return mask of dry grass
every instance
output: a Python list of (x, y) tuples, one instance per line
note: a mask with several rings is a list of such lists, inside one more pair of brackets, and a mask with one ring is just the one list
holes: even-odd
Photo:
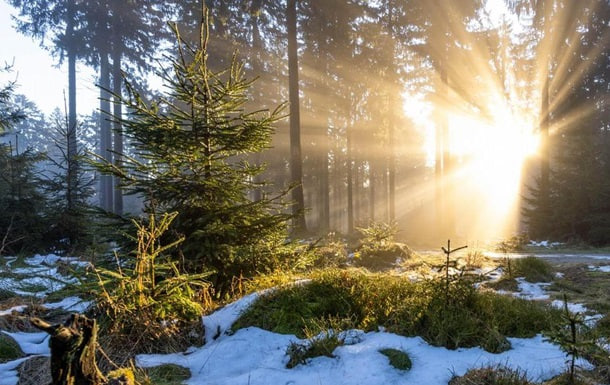
[(50, 368), (50, 361), (49, 357), (39, 356), (34, 356), (23, 363), (18, 367), (19, 379), (17, 385), (37, 385), (50, 384), (52, 380)]

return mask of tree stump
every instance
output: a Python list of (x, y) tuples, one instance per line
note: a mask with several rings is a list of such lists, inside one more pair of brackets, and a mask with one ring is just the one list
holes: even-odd
[(95, 354), (97, 342), (97, 326), (96, 321), (79, 314), (73, 314), (64, 324), (52, 325), (38, 318), (30, 318), (31, 323), (37, 328), (46, 332), (51, 336), (49, 344), (51, 352), (51, 367), (52, 385), (102, 385), (107, 383), (106, 379), (101, 373), (96, 363)]

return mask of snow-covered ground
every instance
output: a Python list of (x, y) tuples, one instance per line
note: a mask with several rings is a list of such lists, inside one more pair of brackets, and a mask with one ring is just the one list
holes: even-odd
[[(545, 380), (553, 377), (565, 370), (565, 354), (557, 346), (545, 341), (540, 335), (530, 339), (509, 338), (512, 349), (500, 354), (492, 354), (478, 348), (452, 350), (431, 346), (419, 337), (405, 337), (382, 331), (365, 333), (359, 332), (360, 337), (334, 351), (335, 358), (319, 357), (310, 360), (307, 364), (287, 369), (288, 357), (285, 352), (292, 342), (304, 342), (293, 335), (278, 334), (253, 327), (230, 333), (221, 333), (218, 338), (208, 341), (203, 347), (190, 349), (185, 353), (162, 355), (138, 355), (137, 366), (148, 367), (169, 363), (176, 364), (190, 369), (192, 376), (186, 383), (194, 385), (211, 384), (219, 385), (240, 384), (262, 385), (267, 384), (345, 384), (411, 384), (446, 385), (453, 375), (463, 375), (468, 369), (486, 366), (504, 365), (522, 369), (532, 381)], [(210, 316), (203, 319), (206, 330), (226, 331), (239, 315), (239, 311), (246, 308), (253, 300), (254, 296), (249, 296)], [(378, 351), (386, 347), (405, 351), (413, 362), (412, 370), (404, 371), (393, 368), (386, 357)], [(581, 360), (579, 364), (585, 367), (590, 366), (587, 362)]]
[[(232, 332), (230, 326), (248, 306), (254, 302), (259, 294), (251, 294), (203, 318), (207, 340), (205, 346), (188, 348), (187, 352), (163, 355), (139, 355), (136, 364), (145, 368), (165, 363), (173, 363), (190, 369), (192, 376), (186, 383), (191, 385), (228, 384), (258, 385), (277, 384), (307, 385), (312, 384), (368, 384), (409, 384), (446, 385), (453, 375), (462, 375), (469, 369), (492, 365), (504, 365), (520, 369), (533, 381), (546, 380), (563, 372), (567, 366), (565, 353), (539, 335), (529, 339), (509, 338), (512, 348), (500, 354), (492, 354), (478, 348), (452, 350), (431, 346), (419, 337), (405, 337), (386, 332), (382, 329), (374, 332), (351, 331), (349, 339), (334, 351), (335, 358), (321, 357), (312, 359), (306, 364), (288, 370), (285, 365), (289, 359), (285, 352), (291, 343), (303, 341), (292, 335), (281, 335), (253, 327)], [(38, 256), (25, 261), (30, 267), (19, 268), (19, 273), (45, 277), (50, 279), (35, 281), (42, 288), (40, 296), (61, 287), (56, 281), (67, 282), (66, 278), (58, 274), (56, 264), (60, 259), (55, 256)], [(27, 355), (50, 355), (46, 333), (5, 333), (14, 338)], [(385, 348), (394, 348), (406, 352), (414, 363), (410, 371), (402, 371), (390, 366), (388, 358), (378, 351)], [(22, 359), (0, 364), (0, 385), (17, 385), (17, 366), (26, 359)], [(520, 280), (519, 285), (521, 292), (515, 295), (530, 299), (543, 299), (548, 297), (544, 290), (544, 284), (533, 284)], [(76, 297), (68, 297), (59, 302), (46, 304), (48, 308), (58, 308), (80, 312), (90, 305)], [(15, 288), (25, 279), (13, 280), (1, 278), (0, 287)], [(570, 304), (570, 310), (583, 312), (587, 309), (577, 304)], [(25, 306), (16, 306), (0, 313), (7, 314), (11, 311), (22, 312)], [(586, 367), (591, 365), (585, 361), (580, 361), (579, 365)], [(78, 262), (66, 259), (67, 264)], [(559, 302), (554, 306), (564, 306)]]

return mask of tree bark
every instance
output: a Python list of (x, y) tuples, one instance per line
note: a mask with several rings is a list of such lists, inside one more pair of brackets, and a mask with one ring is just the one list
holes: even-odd
[(78, 175), (76, 158), (77, 154), (77, 135), (76, 131), (77, 127), (76, 100), (76, 54), (74, 46), (74, 29), (75, 7), (74, 0), (70, 0), (67, 5), (67, 13), (66, 36), (68, 40), (67, 45), (68, 69), (68, 116), (67, 139), (67, 156), (68, 160), (67, 165), (67, 189), (66, 193), (67, 205), (68, 210), (73, 209), (76, 200), (77, 182), (77, 175)]
[[(109, 117), (110, 117), (110, 96), (108, 91), (110, 88), (110, 72), (108, 54), (103, 51), (100, 55), (100, 156), (106, 161), (112, 163), (112, 136)], [(102, 208), (107, 211), (113, 211), (113, 195), (112, 176), (108, 175), (102, 175), (100, 186), (100, 203)]]
[(50, 335), (51, 365), (52, 385), (100, 385), (105, 384), (106, 380), (97, 366), (95, 356), (97, 341), (97, 329), (96, 320), (77, 314), (73, 314), (63, 325), (52, 325), (38, 318), (31, 318), (30, 321), (34, 326)]
[(300, 122), (298, 61), (297, 42), (297, 27), (296, 0), (288, 0), (286, 16), (287, 20), (288, 44), (289, 76), (290, 125), (291, 173), (291, 180), (293, 185), (292, 196), (294, 201), (293, 210), (293, 231), (298, 232), (305, 232), (307, 229), (304, 213), (305, 208), (302, 181), (303, 181), (302, 160), (300, 137)]
[[(121, 59), (122, 55), (122, 47), (121, 36), (115, 37), (113, 52), (113, 57), (112, 82), (114, 98), (113, 115), (113, 132), (114, 138), (113, 147), (114, 165), (119, 168), (121, 167), (121, 155), (124, 151), (123, 146), (123, 139), (121, 119), (122, 113), (121, 95), (122, 89)], [(115, 177), (113, 180), (113, 194), (114, 192), (113, 208), (114, 214), (123, 215), (123, 192), (119, 185), (119, 179)]]

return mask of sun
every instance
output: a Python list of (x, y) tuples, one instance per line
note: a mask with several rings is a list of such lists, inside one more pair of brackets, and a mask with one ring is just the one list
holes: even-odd
[(535, 155), (538, 149), (540, 140), (534, 129), (534, 120), (512, 114), (508, 108), (497, 113), (491, 120), (467, 115), (449, 115), (449, 151), (453, 159), (452, 173), (447, 178), (454, 196), (450, 198), (462, 219), (462, 226), (457, 226), (465, 232), (464, 236), (481, 239), (487, 237), (505, 236), (517, 231), (519, 220), (519, 199), (522, 194), (524, 165), (527, 160)]

